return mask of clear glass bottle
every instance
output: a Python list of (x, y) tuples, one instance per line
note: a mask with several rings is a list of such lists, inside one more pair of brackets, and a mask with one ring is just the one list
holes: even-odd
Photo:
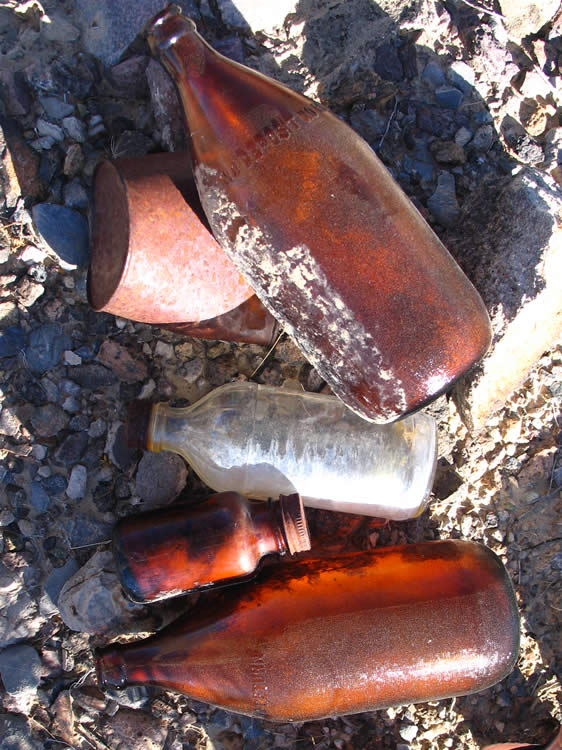
[(262, 560), (266, 555), (290, 556), (310, 549), (310, 538), (301, 498), (297, 495), (281, 496), (276, 503), (251, 502), (236, 492), (225, 492), (209, 497), (205, 502), (194, 505), (177, 504), (122, 519), (117, 524), (113, 533), (113, 549), (117, 568), (123, 588), (132, 601), (147, 603), (193, 592), (197, 590), (213, 588), (248, 579), (255, 575)]
[(173, 451), (183, 456), (204, 482), (216, 491), (233, 490), (252, 498), (261, 499), (299, 493), (306, 506), (400, 520), (416, 517), (424, 510), (433, 482), (437, 450), (435, 420), (423, 413), (417, 413), (391, 425), (376, 425), (360, 418), (333, 396), (288, 390), (249, 382), (233, 382), (216, 389), (192, 406), (176, 409), (163, 402), (153, 405), (138, 401), (131, 405), (127, 430), (130, 447)]
[(95, 655), (100, 688), (147, 684), (182, 692), (192, 698), (233, 711), (277, 721), (303, 721), (467, 694), (490, 687), (508, 674), (516, 662), (519, 645), (519, 617), (513, 588), (503, 564), (491, 550), (475, 543), (453, 540), (392, 547), (322, 559), (306, 559), (265, 568), (255, 582), (222, 590), (215, 598), (204, 594), (195, 609), (147, 640), (109, 647)]
[(174, 6), (168, 6), (148, 27), (148, 43), (175, 82), (182, 102), (190, 135), (195, 178), (204, 210), (216, 239), (244, 275), (261, 300), (292, 337), (339, 398), (366, 419), (385, 424), (411, 413), (444, 391), (485, 353), (492, 336), (487, 310), (473, 286), (367, 143), (342, 120), (315, 102), (261, 74), (220, 55), (196, 32), (195, 25)]

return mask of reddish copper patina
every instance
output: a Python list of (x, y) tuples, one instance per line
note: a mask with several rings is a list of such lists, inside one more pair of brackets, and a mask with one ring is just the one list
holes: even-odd
[(154, 20), (148, 31), (148, 42), (175, 81), (183, 103), (191, 139), (195, 178), (205, 212), (217, 240), (245, 275), (266, 307), (274, 314), (333, 390), (348, 406), (366, 418), (378, 422), (390, 422), (418, 408), (448, 388), (485, 353), (491, 338), (490, 322), (483, 302), (465, 275), (365, 141), (330, 111), (283, 85), (218, 54), (198, 34), (193, 23), (170, 6)]
[(226, 589), (218, 595), (203, 594), (195, 609), (151, 638), (132, 644), (109, 647), (96, 655), (97, 675), (101, 688), (143, 684), (159, 685), (229, 710), (278, 721), (301, 721), (465, 694), (487, 688), (505, 677), (516, 663), (519, 643), (519, 619), (513, 588), (501, 561), (486, 547), (469, 542), (438, 541), (318, 559), (307, 559), (267, 567), (255, 582)]

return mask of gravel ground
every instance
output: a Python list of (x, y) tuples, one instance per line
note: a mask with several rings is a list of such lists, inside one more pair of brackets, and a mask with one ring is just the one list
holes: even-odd
[[(560, 525), (562, 490), (561, 425), (562, 351), (554, 346), (542, 354), (522, 385), (479, 431), (467, 429), (453, 398), (444, 395), (428, 409), (439, 422), (439, 463), (431, 506), (418, 520), (381, 526), (368, 518), (310, 511), (311, 533), (337, 551), (440, 538), (474, 539), (490, 546), (506, 564), (516, 589), (522, 620), (522, 650), (515, 670), (498, 686), (472, 696), (302, 724), (278, 726), (224, 712), (174, 694), (141, 688), (103, 695), (93, 684), (91, 649), (117, 635), (153, 631), (197, 599), (165, 607), (135, 608), (121, 597), (106, 542), (116, 518), (171, 502), (184, 488), (197, 500), (208, 491), (178, 456), (146, 454), (139, 462), (123, 450), (122, 433), (127, 401), (139, 396), (190, 404), (215, 387), (259, 370), (256, 381), (320, 391), (324, 384), (287, 337), (266, 360), (264, 347), (182, 338), (160, 329), (93, 312), (86, 301), (87, 213), (93, 171), (100, 159), (182, 148), (185, 144), (173, 90), (137, 35), (143, 23), (159, 6), (144, 0), (136, 5), (134, 25), (118, 3), (53, 2), (40, 4), (0, 0), (0, 95), (2, 99), (2, 210), (0, 232), (0, 355), (2, 407), (0, 414), (0, 676), (2, 680), (0, 726), (5, 750), (61, 747), (148, 750), (267, 748), (478, 748), (496, 740), (546, 741), (561, 720), (560, 693), (562, 535)], [(439, 235), (452, 247), (464, 243), (462, 212), (478, 187), (514, 177), (524, 165), (559, 181), (561, 28), (553, 3), (520, 4), (515, 14), (507, 2), (484, 13), (463, 2), (375, 3), (365, 0), (284, 2), (266, 10), (259, 3), (193, 2), (188, 6), (206, 37), (226, 53), (325, 103), (366, 138)]]

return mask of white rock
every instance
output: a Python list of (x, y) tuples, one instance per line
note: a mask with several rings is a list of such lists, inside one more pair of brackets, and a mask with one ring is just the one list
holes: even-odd
[(66, 493), (69, 498), (76, 500), (83, 498), (86, 492), (87, 484), (87, 470), (85, 466), (77, 464), (72, 469), (69, 479), (68, 485), (66, 489)]
[(174, 358), (174, 348), (172, 344), (160, 340), (156, 342), (155, 351), (155, 355), (167, 360)]
[(229, 0), (218, 0), (218, 6), (221, 17), (224, 23), (235, 28), (247, 29), (249, 27), (253, 33), (260, 31), (271, 31), (276, 28), (282, 27), (287, 15), (294, 13), (298, 4), (297, 0), (278, 0), (274, 2), (263, 2), (263, 0), (236, 0), (234, 4)]
[(64, 353), (64, 359), (65, 363), (71, 366), (77, 366), (82, 364), (82, 358), (74, 352), (70, 350), (66, 350)]

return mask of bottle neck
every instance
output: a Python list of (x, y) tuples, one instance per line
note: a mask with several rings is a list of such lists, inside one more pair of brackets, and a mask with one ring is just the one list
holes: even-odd
[(183, 455), (189, 414), (191, 407), (181, 408), (172, 407), (165, 403), (157, 403), (153, 405), (148, 426), (146, 448), (153, 452), (159, 452), (167, 450)]
[(270, 501), (266, 503), (262, 501), (256, 501), (248, 503), (252, 520), (256, 547), (260, 557), (273, 553), (277, 553), (283, 555), (288, 552), (288, 548), (282, 526), (282, 519), (280, 515), (279, 503)]

